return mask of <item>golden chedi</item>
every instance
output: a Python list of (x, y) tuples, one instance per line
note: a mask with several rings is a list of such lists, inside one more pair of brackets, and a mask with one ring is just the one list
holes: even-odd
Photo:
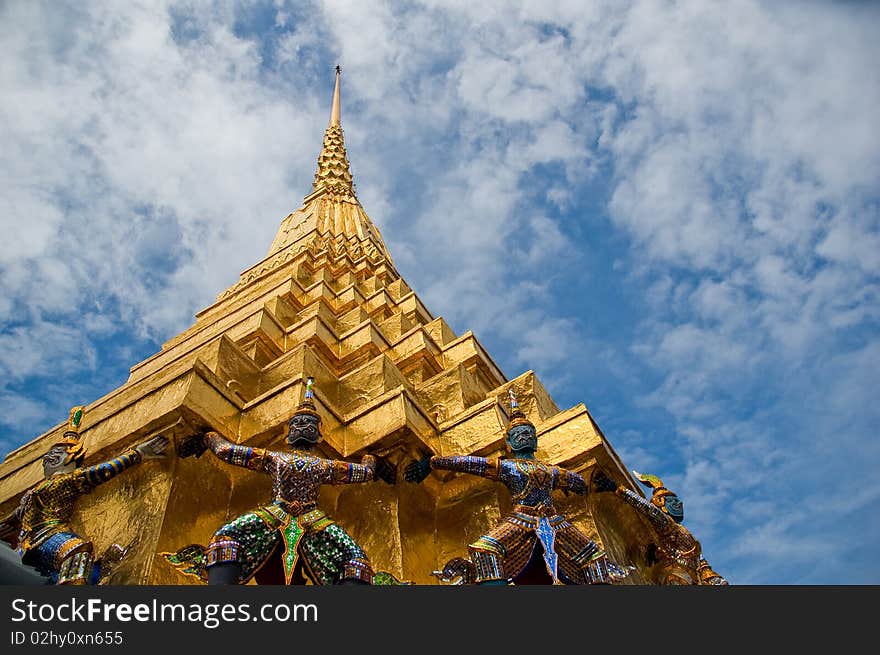
[[(518, 409), (536, 430), (538, 460), (589, 480), (597, 469), (627, 489), (642, 494), (583, 404), (560, 410), (531, 370), (508, 380), (471, 331), (457, 335), (441, 317), (434, 316), (399, 274), (380, 233), (359, 202), (352, 179), (340, 117), (340, 75), (337, 68), (331, 113), (312, 189), (300, 207), (284, 218), (266, 257), (248, 269), (208, 307), (199, 312), (193, 325), (164, 344), (159, 352), (132, 367), (127, 382), (89, 405), (79, 435), (95, 463), (153, 437), (169, 439), (168, 456), (137, 468), (79, 498), (71, 525), (101, 552), (116, 542), (129, 548), (108, 579), (112, 584), (198, 584), (162, 556), (190, 544), (208, 544), (218, 527), (265, 503), (272, 493), (270, 477), (212, 458), (177, 457), (178, 447), (199, 430), (215, 433), (231, 444), (269, 450), (283, 449), (291, 417), (304, 396), (305, 378), (314, 376), (313, 406), (321, 418), (322, 439), (313, 453), (328, 460), (360, 461), (366, 454), (377, 456), (398, 480), (396, 484), (377, 483), (321, 487), (319, 505), (367, 553), (373, 569), (416, 584), (440, 584), (432, 573), (454, 559), (468, 556), (467, 546), (512, 512), (511, 497), (502, 483), (448, 471), (435, 470), (418, 485), (403, 481), (405, 466), (428, 455), (504, 456), (509, 391), (519, 399)], [(614, 494), (555, 494), (558, 511), (614, 562), (637, 567), (623, 583), (646, 583), (644, 553), (655, 537), (650, 522)], [(0, 517), (11, 514), (24, 493), (42, 480), (42, 456), (64, 435), (65, 422), (8, 454), (0, 467)]]

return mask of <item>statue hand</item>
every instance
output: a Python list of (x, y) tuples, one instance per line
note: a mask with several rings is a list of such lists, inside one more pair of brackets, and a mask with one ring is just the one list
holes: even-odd
[(178, 457), (185, 458), (192, 456), (200, 457), (204, 453), (207, 448), (205, 441), (204, 433), (199, 433), (185, 438), (179, 442), (177, 449)]
[(387, 457), (377, 456), (376, 461), (375, 476), (391, 486), (397, 483), (397, 473), (396, 468)]
[(153, 459), (165, 457), (165, 450), (169, 442), (167, 438), (163, 436), (159, 436), (135, 446), (135, 448), (141, 455), (143, 459)]
[(404, 473), (404, 479), (409, 482), (414, 483), (421, 483), (431, 473), (430, 461), (431, 457), (430, 455), (426, 455), (419, 460), (410, 462), (405, 468)]
[(600, 471), (593, 477), (593, 485), (596, 492), (614, 492), (618, 487), (617, 483), (604, 474), (604, 473)]

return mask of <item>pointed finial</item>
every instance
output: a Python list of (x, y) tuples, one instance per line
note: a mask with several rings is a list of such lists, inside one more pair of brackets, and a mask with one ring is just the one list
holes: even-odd
[(329, 125), (331, 126), (340, 124), (340, 84), (341, 68), (338, 64), (335, 68), (336, 72), (335, 85), (331, 113)]
[(353, 199), (354, 193), (354, 187), (344, 144), (343, 132), (340, 123), (340, 78), (341, 68), (337, 66), (335, 85), (330, 122), (325, 132), (323, 146), (318, 158), (318, 164), (313, 189), (317, 191), (323, 187), (336, 193), (349, 194)]
[(508, 389), (509, 407), (512, 412), (516, 412), (519, 408), (519, 404), (514, 391), (512, 387)]
[(68, 424), (61, 440), (54, 445), (60, 445), (65, 447), (67, 455), (65, 459), (64, 464), (81, 459), (85, 457), (85, 448), (84, 444), (81, 440), (79, 432), (84, 414), (85, 406), (76, 406), (70, 409)]
[(302, 400), (297, 407), (294, 416), (302, 414), (310, 414), (319, 417), (316, 410), (313, 386), (314, 388), (314, 379), (312, 376), (308, 376), (305, 382), (305, 386)]
[(84, 413), (85, 407), (83, 406), (76, 406), (70, 409), (68, 424), (68, 431), (73, 432), (78, 432), (79, 430)]
[(510, 412), (509, 415), (509, 421), (506, 430), (508, 431), (519, 425), (529, 425), (535, 427), (533, 423), (528, 419), (520, 406), (516, 395), (514, 391), (513, 387), (509, 387), (507, 392)]

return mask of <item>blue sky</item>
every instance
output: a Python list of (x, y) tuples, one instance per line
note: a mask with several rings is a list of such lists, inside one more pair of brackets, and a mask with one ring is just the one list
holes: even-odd
[(472, 328), (510, 378), (534, 368), (562, 408), (584, 401), (628, 467), (657, 474), (685, 499), (686, 521), (716, 569), (738, 584), (878, 584), (880, 373), (880, 135), (875, 114), (880, 102), (879, 6), (869, 3), (635, 2), (326, 2), (3, 3), (0, 13), (0, 217), (6, 242), (0, 253), (0, 451), (9, 451), (63, 420), (69, 406), (96, 399), (126, 381), (128, 370), (181, 330), (246, 268), (264, 256), (281, 221), (309, 191), (328, 112), (334, 64), (343, 65), (343, 128), (360, 199), (382, 231), (400, 272), (430, 308), (460, 333)]

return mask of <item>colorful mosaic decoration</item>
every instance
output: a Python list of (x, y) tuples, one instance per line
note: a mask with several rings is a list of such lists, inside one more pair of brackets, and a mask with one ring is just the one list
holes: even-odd
[[(313, 379), (309, 378), (303, 400), (290, 422), (289, 442), (301, 446), (298, 450), (284, 452), (233, 444), (214, 431), (193, 437), (202, 442), (195, 447), (186, 443), (181, 451), (194, 454), (207, 449), (224, 462), (272, 476), (274, 501), (238, 517), (217, 530), (206, 548), (191, 544), (176, 553), (162, 553), (167, 561), (183, 572), (211, 582), (210, 568), (222, 564), (233, 564), (241, 567), (239, 583), (247, 583), (276, 556), (281, 558), (285, 584), (295, 584), (304, 576), (314, 585), (330, 585), (344, 583), (373, 583), (374, 573), (367, 555), (349, 534), (318, 507), (318, 497), (321, 486), (363, 483), (376, 479), (376, 457), (364, 455), (360, 464), (321, 458), (306, 452), (307, 444), (316, 442), (320, 435), (320, 417), (314, 405)], [(302, 438), (302, 419), (309, 419), (317, 437)]]
[[(509, 389), (510, 418), (507, 429), (507, 446), (514, 456), (506, 459), (494, 459), (472, 456), (432, 456), (429, 461), (430, 469), (461, 472), (499, 481), (509, 489), (514, 504), (513, 511), (487, 533), (468, 546), (473, 571), (452, 559), (438, 576), (442, 579), (456, 575), (464, 581), (469, 581), (471, 574), (476, 584), (516, 584), (537, 561), (542, 561), (550, 584), (577, 584), (610, 583), (627, 574), (624, 570), (611, 563), (595, 543), (558, 513), (553, 503), (551, 492), (557, 490), (579, 494), (587, 494), (588, 486), (580, 474), (541, 462), (534, 457), (537, 441), (536, 430), (520, 408), (513, 390)], [(425, 466), (416, 462), (408, 471), (408, 479), (417, 482)], [(596, 564), (600, 560), (606, 573), (605, 577), (598, 576)]]
[(280, 452), (233, 444), (213, 431), (203, 436), (208, 448), (222, 461), (273, 476), (273, 502), (242, 515), (221, 527), (205, 549), (192, 544), (175, 553), (162, 553), (167, 561), (183, 572), (207, 582), (210, 566), (233, 561), (241, 566), (240, 584), (247, 583), (276, 554), (281, 556), (286, 584), (292, 584), (297, 567), (301, 566), (305, 575), (313, 584), (324, 585), (338, 584), (344, 580), (373, 582), (373, 572), (368, 557), (349, 534), (318, 508), (318, 493), (323, 484), (350, 484), (373, 481), (375, 471), (375, 458), (366, 454), (360, 464), (320, 458), (305, 452)]
[(656, 570), (656, 582), (665, 585), (728, 585), (727, 581), (713, 570), (702, 556), (700, 544), (686, 528), (680, 524), (683, 519), (683, 505), (677, 494), (666, 488), (658, 476), (642, 474), (633, 471), (634, 476), (646, 486), (652, 489), (651, 500), (646, 500), (631, 490), (617, 484), (603, 474), (598, 474), (593, 483), (597, 491), (614, 493), (646, 519), (654, 530), (657, 538), (656, 543), (650, 544), (646, 552), (646, 564)]
[(78, 467), (86, 454), (77, 431), (84, 415), (84, 407), (75, 407), (71, 411), (67, 430), (62, 440), (52, 446), (43, 459), (45, 479), (27, 491), (22, 497), (16, 510), (6, 523), (14, 522), (18, 524), (17, 548), (24, 564), (31, 565), (55, 584), (94, 584), (108, 575), (110, 565), (120, 558), (126, 549), (116, 546), (116, 555), (106, 558), (106, 566), (101, 570), (102, 560), (95, 561), (92, 543), (74, 532), (70, 526), (78, 498), (142, 461), (144, 456), (139, 448), (147, 446), (150, 452), (161, 453), (167, 443), (164, 437), (158, 437), (138, 447), (131, 448), (110, 460), (88, 467)]

